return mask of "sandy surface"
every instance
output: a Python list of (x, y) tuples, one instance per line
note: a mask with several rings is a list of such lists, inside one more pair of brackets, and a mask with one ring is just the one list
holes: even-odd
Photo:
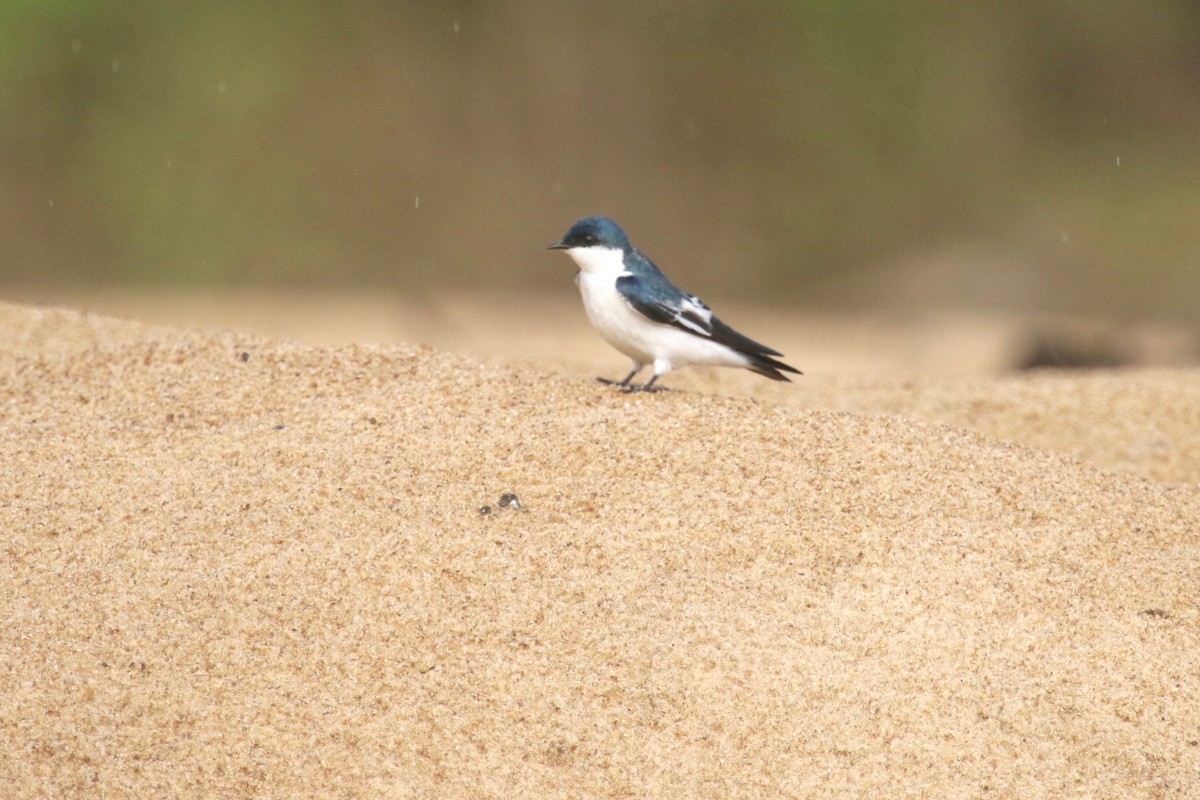
[[(731, 371), (679, 373), (659, 395), (621, 395), (590, 381), (596, 364), (481, 361), (416, 346), (329, 347), (231, 334), (214, 336), (69, 312), (0, 304), (0, 527), (5, 533), (0, 568), (0, 781), (9, 797), (1122, 797), (1200, 797), (1200, 371), (1180, 369), (1006, 378), (831, 375), (796, 357), (810, 375), (787, 387)], [(523, 509), (497, 508), (501, 493), (517, 492)], [(605, 355), (602, 372), (621, 373), (625, 362)]]

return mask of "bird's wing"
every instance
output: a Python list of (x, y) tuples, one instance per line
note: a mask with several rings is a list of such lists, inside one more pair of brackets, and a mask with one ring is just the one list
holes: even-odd
[(635, 311), (656, 322), (676, 327), (694, 335), (709, 339), (743, 353), (761, 355), (782, 355), (776, 351), (750, 339), (734, 330), (714, 316), (710, 308), (697, 297), (681, 291), (656, 270), (647, 274), (626, 273), (617, 278), (616, 288)]
[(712, 335), (712, 312), (699, 298), (683, 293), (661, 276), (626, 273), (617, 278), (616, 287), (628, 303), (637, 311), (653, 321), (678, 327), (686, 331), (708, 338)]

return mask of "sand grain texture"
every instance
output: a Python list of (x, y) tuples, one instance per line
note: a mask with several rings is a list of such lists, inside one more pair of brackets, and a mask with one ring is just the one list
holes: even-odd
[[(3, 555), (0, 559), (0, 778), (11, 797), (1200, 797), (1200, 508), (1190, 451), (1161, 430), (1175, 465), (1165, 480), (1077, 452), (904, 414), (904, 390), (845, 391), (835, 406), (802, 408), (681, 390), (650, 396), (623, 396), (575, 376), (519, 371), (420, 348), (327, 348), (230, 335), (209, 336), (60, 311), (0, 305), (0, 400)], [(1044, 396), (1106, 402), (1094, 379), (1061, 377)], [(1141, 380), (1192, 403), (1195, 373), (1164, 371)], [(1119, 396), (1123, 428), (1161, 412)], [(525, 509), (479, 513), (507, 490), (518, 493)], [(929, 384), (922, 407), (966, 413)]]

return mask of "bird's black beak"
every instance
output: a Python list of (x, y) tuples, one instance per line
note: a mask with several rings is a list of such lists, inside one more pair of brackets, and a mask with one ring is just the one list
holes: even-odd
[(559, 242), (553, 243), (547, 246), (547, 249), (557, 249), (559, 250), (570, 249), (570, 246), (561, 241)]

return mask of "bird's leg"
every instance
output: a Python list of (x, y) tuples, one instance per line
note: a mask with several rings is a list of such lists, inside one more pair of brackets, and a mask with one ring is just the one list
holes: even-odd
[(656, 392), (661, 390), (657, 388), (654, 388), (654, 384), (659, 376), (657, 373), (652, 375), (651, 379), (637, 390), (643, 392)]
[(632, 371), (620, 382), (615, 381), (601, 377), (596, 378), (598, 381), (606, 385), (616, 385), (623, 388), (629, 387), (631, 381), (643, 367), (643, 364), (634, 361)]

